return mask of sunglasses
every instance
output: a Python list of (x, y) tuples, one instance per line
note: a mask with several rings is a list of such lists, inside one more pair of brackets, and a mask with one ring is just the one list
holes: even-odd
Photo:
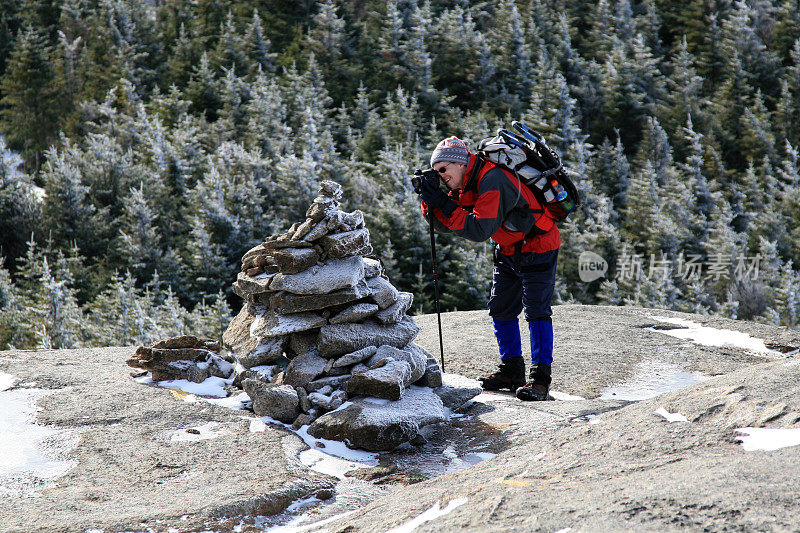
[(443, 175), (445, 172), (447, 168), (451, 163), (447, 163), (447, 164), (437, 169), (435, 169), (438, 173)]

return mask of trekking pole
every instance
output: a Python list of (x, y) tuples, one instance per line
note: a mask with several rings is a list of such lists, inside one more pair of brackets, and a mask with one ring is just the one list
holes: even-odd
[(438, 328), (440, 349), (441, 369), (443, 373), (445, 371), (441, 317), (439, 294), (439, 288), (437, 267), (436, 258), (435, 243), (433, 214), (429, 211), (428, 215), (432, 218), (429, 222), (431, 249), (432, 269), (434, 282), (436, 310), (437, 314)]

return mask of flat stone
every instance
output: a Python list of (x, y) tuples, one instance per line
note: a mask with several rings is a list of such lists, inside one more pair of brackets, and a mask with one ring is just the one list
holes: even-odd
[(268, 310), (262, 316), (261, 314), (251, 326), (251, 334), (255, 336), (267, 337), (274, 336), (281, 336), (313, 329), (318, 328), (328, 323), (323, 317), (314, 313), (298, 313), (285, 315), (277, 313), (272, 310)]
[(420, 330), (419, 326), (410, 317), (406, 316), (396, 324), (387, 326), (368, 320), (362, 324), (339, 324), (323, 326), (320, 330), (320, 335), (318, 347), (320, 351), (320, 355), (324, 357), (332, 357), (352, 352), (371, 345), (388, 345), (396, 347), (404, 347), (416, 337)]
[(364, 257), (363, 259), (365, 271), (365, 278), (371, 278), (383, 275), (383, 268), (379, 260), (367, 257)]
[(298, 356), (291, 360), (284, 374), (284, 383), (296, 387), (304, 387), (310, 382), (323, 373), (328, 361), (318, 356), (312, 352)]
[(262, 243), (264, 247), (270, 250), (276, 250), (286, 248), (312, 248), (314, 244), (303, 240), (297, 240), (285, 239), (279, 240), (268, 240)]
[(385, 309), (391, 306), (397, 301), (399, 294), (397, 290), (389, 281), (382, 277), (376, 277), (365, 280), (371, 292), (371, 296), (381, 309)]
[(269, 287), (276, 274), (260, 274), (254, 277), (249, 275), (244, 272), (239, 272), (237, 278), (233, 285), (234, 292), (239, 296), (245, 299), (255, 294), (263, 293), (271, 291)]
[(196, 348), (200, 348), (204, 349), (206, 348), (205, 344), (193, 335), (180, 335), (182, 336), (173, 337), (161, 340), (151, 345), (151, 348), (160, 349)]
[(379, 311), (379, 307), (375, 304), (367, 303), (359, 303), (345, 309), (333, 317), (328, 321), (332, 324), (338, 324), (358, 322), (375, 314)]
[(243, 345), (236, 355), (241, 365), (247, 369), (254, 367), (276, 362), (282, 357), (286, 343), (286, 336), (278, 336), (276, 337), (251, 337), (250, 342)]
[(365, 282), (362, 281), (354, 287), (349, 287), (325, 294), (296, 294), (284, 291), (273, 293), (270, 298), (270, 307), (277, 312), (283, 314), (288, 314), (314, 310), (319, 310), (334, 306), (345, 304), (365, 297), (370, 295), (370, 291)]
[(374, 356), (378, 350), (378, 348), (374, 346), (370, 346), (342, 356), (335, 360), (332, 366), (335, 367), (345, 367), (359, 363), (360, 363)]
[(281, 290), (297, 294), (325, 294), (341, 289), (356, 287), (364, 278), (364, 271), (363, 260), (359, 257), (350, 257), (342, 259), (331, 260), (321, 265), (316, 265), (303, 272), (295, 274), (276, 274), (269, 285), (274, 291)]
[(349, 396), (362, 395), (393, 400), (400, 400), (406, 388), (411, 382), (411, 368), (408, 362), (391, 359), (385, 359), (383, 364), (375, 368), (371, 368), (365, 372), (354, 375), (348, 382), (346, 390)]
[(443, 405), (439, 398), (431, 389), (412, 387), (400, 400), (384, 403), (365, 398), (358, 398), (351, 400), (352, 404), (340, 409), (323, 415), (310, 425), (308, 431), (313, 437), (344, 441), (352, 447), (373, 451), (387, 451), (413, 439), (418, 435), (420, 428), (426, 425), (444, 421), (446, 417)]
[(373, 252), (370, 244), (369, 231), (365, 228), (355, 230), (339, 233), (330, 234), (320, 238), (320, 244), (326, 253), (330, 258), (340, 258), (357, 255), (367, 255)]
[(281, 273), (288, 274), (295, 274), (304, 271), (317, 263), (319, 256), (314, 248), (284, 248), (274, 252), (273, 257)]
[(431, 389), (442, 401), (445, 406), (452, 410), (458, 409), (471, 399), (483, 392), (479, 382), (475, 380), (458, 375), (452, 374), (444, 374), (444, 382), (441, 386)]
[(285, 423), (292, 423), (300, 413), (298, 395), (294, 388), (288, 385), (278, 385), (266, 384), (261, 381), (247, 378), (243, 383), (245, 391), (253, 402), (253, 410), (257, 416), (267, 416)]
[(408, 363), (411, 371), (410, 381), (406, 385), (417, 381), (423, 376), (427, 365), (427, 356), (422, 348), (413, 343), (411, 343), (402, 349), (386, 345), (380, 346), (376, 352), (366, 364), (372, 368), (383, 359), (391, 359)]
[(393, 324), (399, 322), (400, 320), (406, 313), (413, 303), (413, 294), (406, 292), (400, 292), (397, 301), (387, 308), (380, 311), (376, 314), (376, 319), (383, 324)]

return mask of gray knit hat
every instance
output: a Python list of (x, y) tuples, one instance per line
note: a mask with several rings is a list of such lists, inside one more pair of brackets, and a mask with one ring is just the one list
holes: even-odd
[(443, 161), (461, 163), (467, 165), (469, 164), (470, 153), (467, 144), (463, 141), (454, 136), (443, 140), (436, 147), (431, 156), (430, 162), (431, 168), (435, 163)]

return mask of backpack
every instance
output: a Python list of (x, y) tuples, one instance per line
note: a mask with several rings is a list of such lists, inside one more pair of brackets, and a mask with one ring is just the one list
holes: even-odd
[(540, 203), (547, 208), (555, 222), (561, 222), (581, 204), (577, 189), (572, 181), (567, 175), (556, 152), (548, 147), (542, 136), (518, 121), (513, 121), (512, 126), (520, 132), (521, 136), (501, 128), (496, 136), (482, 140), (477, 146), (477, 155), (509, 170), (524, 184), (529, 188)]

